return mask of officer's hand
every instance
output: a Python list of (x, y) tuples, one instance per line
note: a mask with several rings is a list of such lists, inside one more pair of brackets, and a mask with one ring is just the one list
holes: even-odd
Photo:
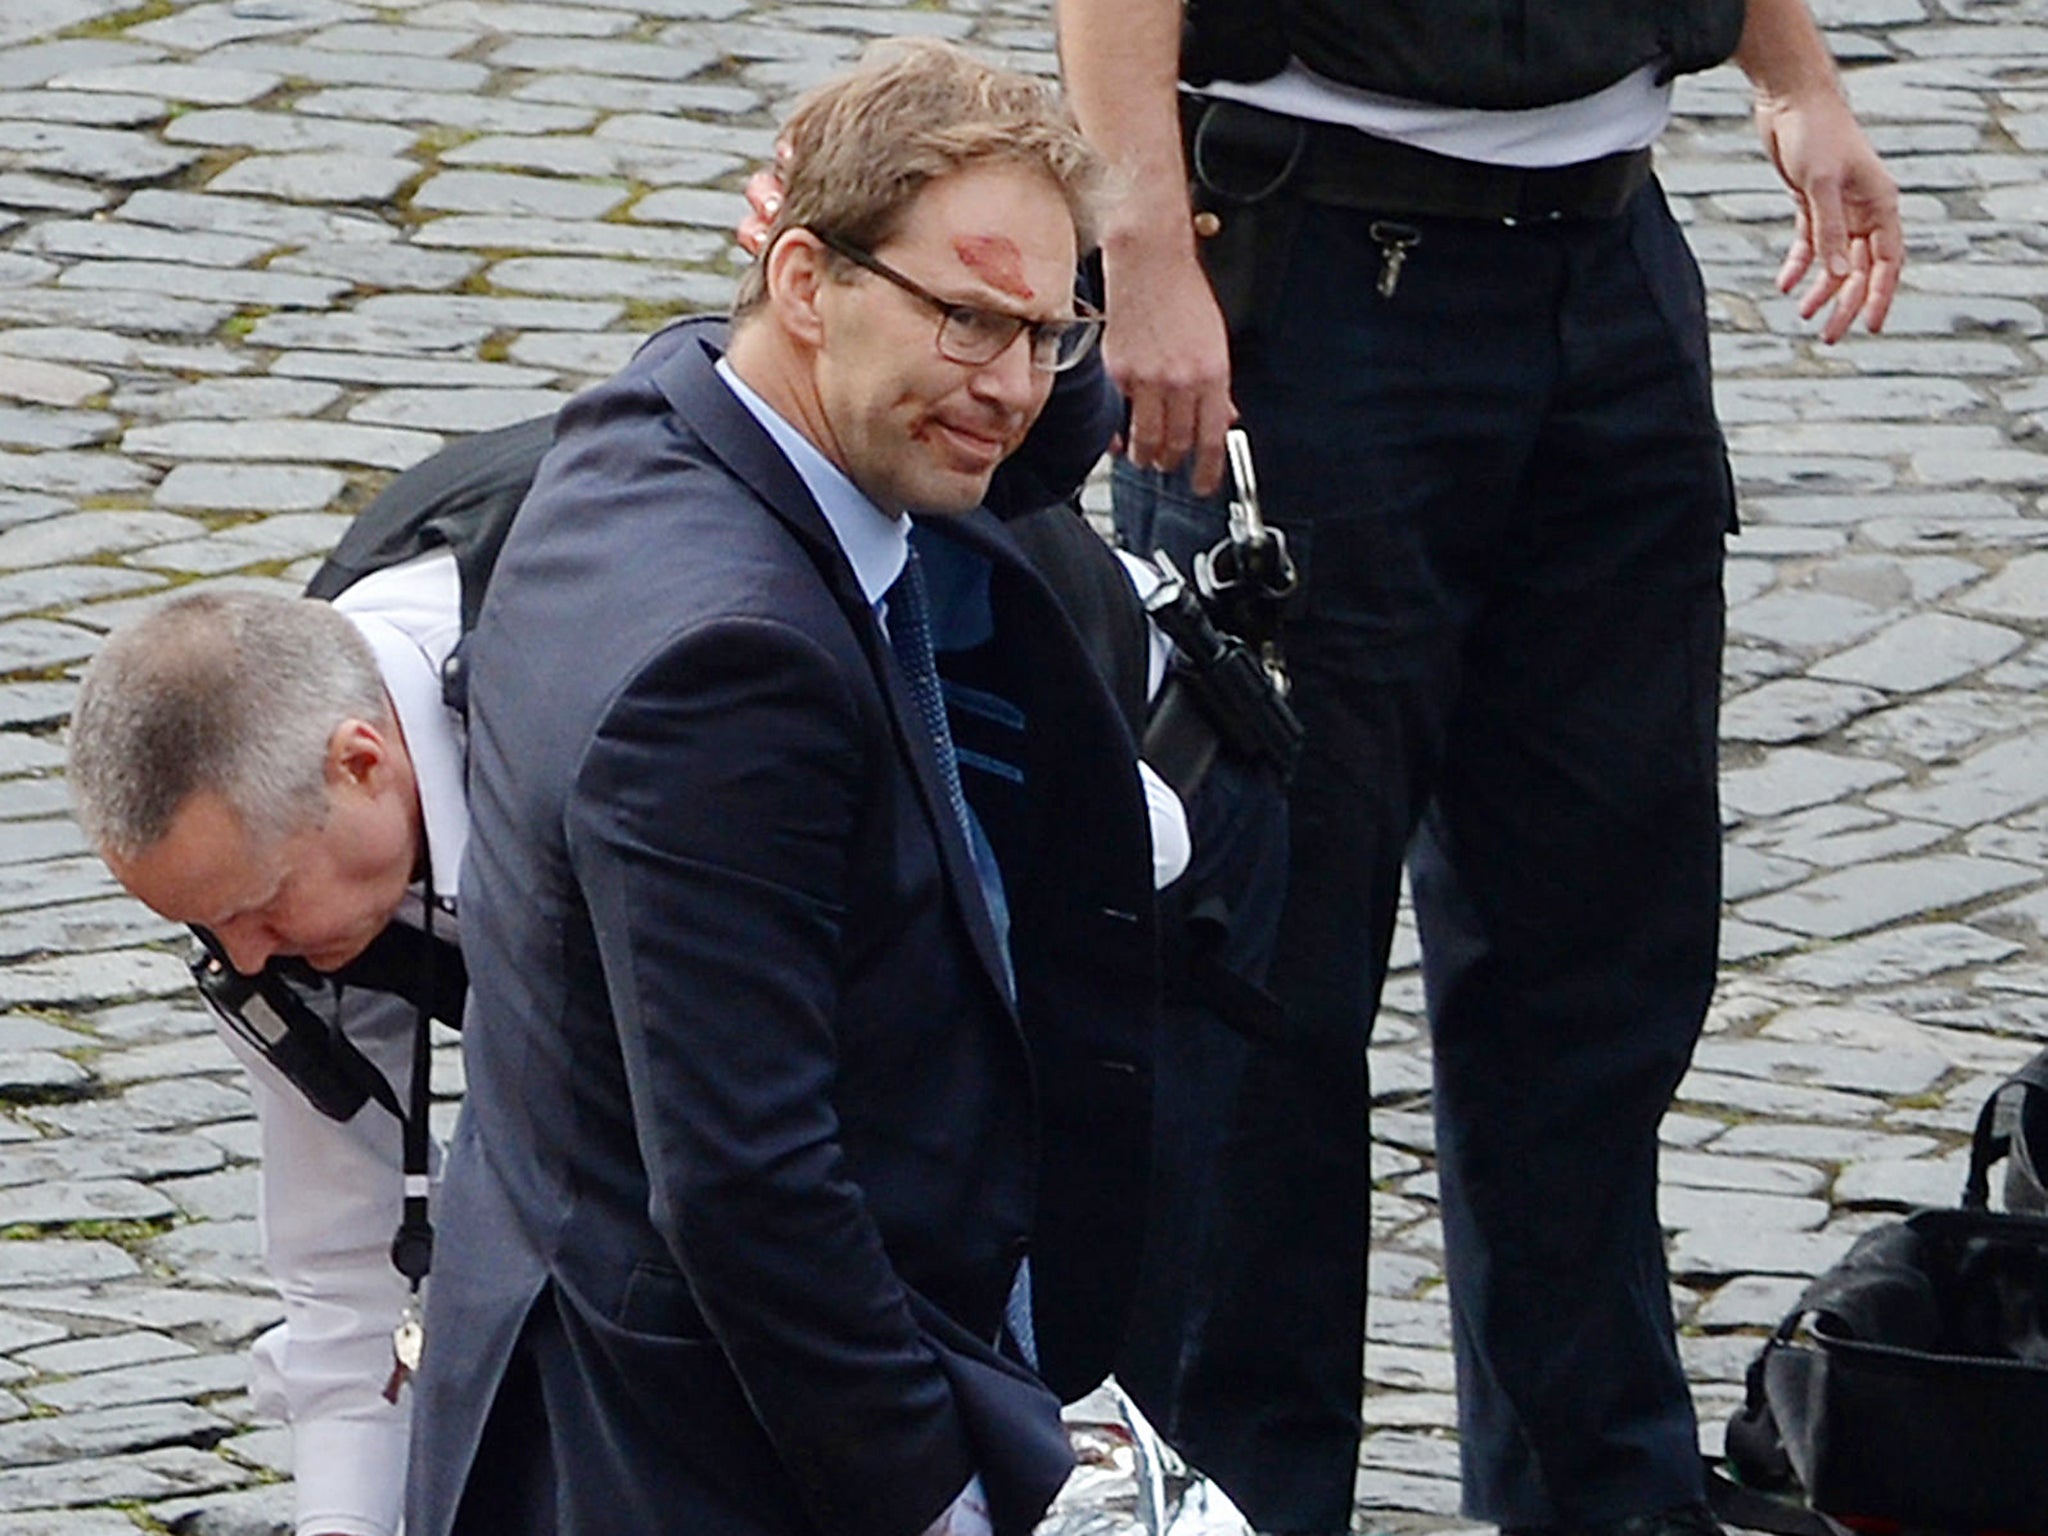
[(763, 254), (774, 219), (779, 212), (785, 189), (781, 173), (792, 152), (786, 141), (777, 141), (774, 164), (753, 174), (743, 188), (749, 209), (735, 228), (735, 240), (748, 255), (757, 258)]
[(1811, 318), (1833, 299), (1833, 307), (1819, 334), (1830, 345), (1845, 336), (1860, 315), (1870, 333), (1880, 332), (1896, 291), (1904, 256), (1897, 187), (1841, 96), (1833, 90), (1816, 89), (1795, 100), (1758, 93), (1755, 116), (1766, 150), (1795, 198), (1795, 235), (1777, 280), (1781, 292), (1790, 293), (1810, 271), (1812, 278), (1798, 305), (1802, 319)]
[(1230, 370), (1226, 327), (1189, 236), (1180, 233), (1178, 240), (1113, 242), (1105, 245), (1104, 258), (1109, 323), (1103, 341), (1106, 370), (1130, 403), (1131, 417), (1126, 452), (1138, 467), (1169, 471), (1193, 453), (1193, 490), (1205, 496), (1220, 487), (1225, 463), (1225, 433), (1238, 417), (1229, 388)]

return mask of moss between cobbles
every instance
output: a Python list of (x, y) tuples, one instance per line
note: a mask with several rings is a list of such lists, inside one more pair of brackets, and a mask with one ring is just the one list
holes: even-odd
[[(191, 517), (198, 521), (210, 532), (218, 532), (241, 526), (259, 523), (267, 520), (269, 513), (245, 509), (236, 509), (224, 511), (200, 509), (182, 509), (179, 515)], [(147, 554), (146, 548), (132, 553)]]
[(436, 163), (441, 156), (479, 136), (476, 131), (451, 125), (440, 124), (421, 127), (415, 130), (416, 135), (412, 153), (430, 163), (430, 168), (439, 169)]
[(697, 313), (673, 301), (663, 301), (629, 298), (624, 301), (621, 317), (624, 329), (636, 334), (649, 334), (686, 315)]
[(267, 1485), (286, 1481), (289, 1474), (281, 1474), (274, 1469), (237, 1453), (231, 1432), (212, 1435), (211, 1441), (200, 1442), (215, 1450), (233, 1465), (251, 1474), (251, 1486)]
[(11, 684), (42, 682), (62, 682), (68, 680), (70, 662), (37, 668), (32, 667), (0, 671), (0, 682)]
[[(82, 1031), (87, 1028), (77, 1015), (58, 1005), (29, 1003), (7, 1009), (10, 1015), (26, 1017), (76, 1032)], [(31, 778), (56, 778), (62, 776), (52, 771), (21, 776)], [(81, 1040), (97, 1041), (98, 1037), (80, 1033)]]
[(429, 223), (438, 214), (414, 210), (414, 199), (423, 187), (441, 171), (440, 163), (436, 160), (423, 165), (385, 197), (372, 204), (361, 205), (351, 210), (365, 215), (378, 217), (393, 227), (408, 230), (417, 230)]
[(157, 185), (191, 191), (204, 191), (213, 180), (234, 165), (251, 157), (253, 151), (238, 146), (203, 150), (197, 158), (181, 170), (158, 180)]
[[(359, 469), (352, 471), (341, 492), (331, 500), (325, 510), (330, 513), (352, 517), (364, 509), (399, 472)], [(323, 558), (331, 551), (318, 551), (318, 555)]]
[(1768, 1117), (1760, 1116), (1753, 1112), (1729, 1106), (1688, 1101), (1681, 1097), (1673, 1100), (1671, 1107), (1698, 1119), (1718, 1121), (1730, 1127), (1742, 1126)]
[(625, 198), (594, 221), (600, 224), (609, 224), (635, 228), (647, 228), (631, 212), (643, 198), (656, 189), (651, 183), (629, 179), (625, 184)]
[(17, 1086), (0, 1089), (0, 1107), (8, 1110), (70, 1104), (98, 1096), (87, 1084), (72, 1088), (34, 1087)]
[(291, 568), (306, 556), (295, 556), (256, 562), (236, 568), (233, 573), (237, 578), (266, 577), (287, 580)]
[(0, 1229), (0, 1241), (36, 1241), (60, 1238), (104, 1241), (125, 1247), (163, 1236), (174, 1230), (177, 1224), (173, 1216), (146, 1220), (132, 1219), (87, 1220), (52, 1224), (16, 1223)]
[(126, 1515), (145, 1536), (175, 1536), (176, 1531), (187, 1527), (167, 1525), (147, 1502), (134, 1499), (113, 1500), (101, 1507)]
[(140, 4), (125, 10), (85, 22), (56, 34), (60, 38), (79, 39), (115, 37), (132, 27), (174, 15), (180, 8), (176, 0), (143, 0)]

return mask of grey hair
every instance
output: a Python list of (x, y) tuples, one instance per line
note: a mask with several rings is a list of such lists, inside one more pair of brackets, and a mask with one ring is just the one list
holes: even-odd
[(253, 838), (266, 842), (317, 826), (325, 818), (325, 758), (335, 728), (350, 717), (389, 727), (391, 712), (372, 651), (351, 622), (325, 602), (246, 592), (198, 592), (175, 599), (111, 635), (87, 670), (73, 711), (67, 774), (78, 820), (95, 847), (117, 858), (134, 858), (162, 840), (180, 808), (196, 793), (216, 792)]

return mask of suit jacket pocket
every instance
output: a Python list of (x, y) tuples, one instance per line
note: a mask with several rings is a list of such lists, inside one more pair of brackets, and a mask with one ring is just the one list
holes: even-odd
[(713, 1337), (699, 1310), (686, 1279), (679, 1271), (646, 1261), (636, 1261), (628, 1273), (614, 1320), (624, 1330), (685, 1342), (713, 1343)]
[[(565, 1337), (583, 1399), (563, 1415), (586, 1429), (601, 1425), (607, 1437), (636, 1449), (627, 1486), (615, 1490), (624, 1529), (680, 1530), (666, 1514), (639, 1525), (637, 1511), (689, 1510), (692, 1531), (708, 1536), (766, 1536), (815, 1532), (796, 1488), (748, 1401), (721, 1346), (706, 1331), (680, 1273), (642, 1261), (628, 1278), (617, 1318), (558, 1285)], [(696, 1338), (672, 1330), (689, 1326), (699, 1330)]]
[(967, 1429), (971, 1454), (989, 1501), (993, 1528), (1000, 1536), (1031, 1531), (1073, 1468), (1074, 1460), (1056, 1396), (1025, 1368), (1001, 1355), (916, 1292), (907, 1293), (912, 1316), (927, 1337), (952, 1390), (957, 1409)]

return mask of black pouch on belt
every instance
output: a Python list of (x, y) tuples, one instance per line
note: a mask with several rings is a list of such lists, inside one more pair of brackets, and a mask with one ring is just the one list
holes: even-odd
[(1289, 189), (1307, 147), (1307, 130), (1300, 121), (1186, 93), (1181, 96), (1183, 139), (1190, 171), (1192, 205), (1202, 225), (1213, 219), (1213, 232), (1200, 241), (1201, 257), (1234, 342), (1243, 341), (1276, 306), (1302, 205)]

